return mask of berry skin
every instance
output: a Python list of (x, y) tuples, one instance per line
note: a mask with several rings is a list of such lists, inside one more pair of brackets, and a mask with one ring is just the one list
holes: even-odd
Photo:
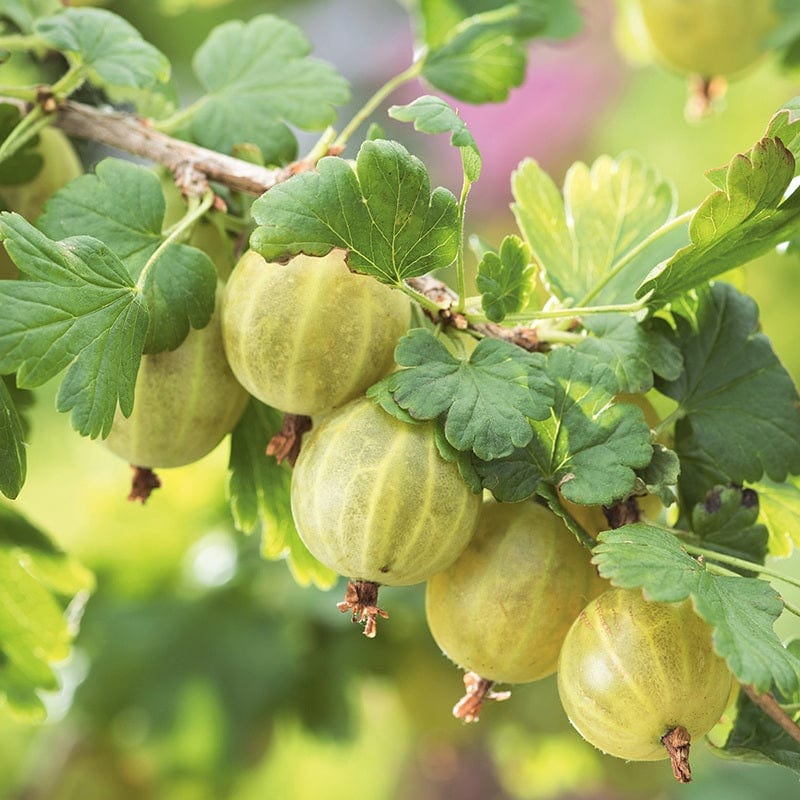
[(628, 760), (657, 760), (669, 757), (661, 738), (681, 725), (695, 743), (714, 726), (726, 707), (731, 687), (731, 675), (723, 659), (714, 652), (710, 626), (694, 612), (690, 600), (679, 603), (647, 602), (640, 591), (614, 588), (598, 597), (581, 612), (566, 636), (559, 659), (558, 684), (561, 702), (572, 724), (587, 741), (608, 754)]
[(393, 350), (410, 323), (410, 305), (407, 297), (370, 277), (351, 273), (346, 265), (344, 251), (335, 250), (323, 258), (297, 255), (286, 264), (268, 263), (255, 251), (246, 252), (237, 265), (227, 285), (222, 321), (225, 349), (233, 372), (248, 391), (263, 402), (286, 412), (311, 416), (324, 414), (358, 396), (394, 367)]

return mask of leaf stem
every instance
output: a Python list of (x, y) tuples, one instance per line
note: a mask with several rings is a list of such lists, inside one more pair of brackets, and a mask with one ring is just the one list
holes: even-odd
[(582, 299), (580, 304), (585, 305), (600, 293), (611, 281), (617, 275), (642, 252), (654, 242), (690, 220), (697, 209), (690, 209), (655, 230), (622, 257), (616, 264)]
[(15, 126), (0, 146), (0, 164), (8, 159), (18, 151), (43, 128), (49, 124), (49, 120), (41, 106), (36, 106), (25, 116)]
[(0, 49), (9, 52), (23, 52), (49, 49), (50, 45), (40, 36), (33, 34), (29, 35), (17, 34), (9, 34), (0, 37)]
[(552, 485), (542, 482), (541, 481), (537, 490), (537, 494), (547, 501), (548, 505), (553, 512), (563, 520), (569, 529), (576, 537), (581, 545), (591, 551), (598, 544), (574, 518), (563, 505), (557, 491)]
[(179, 241), (186, 232), (191, 229), (202, 216), (212, 207), (214, 200), (214, 192), (209, 189), (204, 194), (201, 201), (194, 208), (190, 198), (190, 207), (185, 216), (175, 225), (171, 227), (167, 236), (150, 257), (144, 266), (137, 281), (137, 290), (143, 292), (150, 271), (155, 263), (157, 263), (163, 252), (170, 246)]
[(682, 546), (689, 554), (702, 556), (706, 559), (711, 560), (750, 571), (773, 578), (794, 586), (800, 588), (800, 580), (790, 577), (770, 568), (748, 560), (724, 554), (718, 552), (693, 545), (688, 544), (684, 542)]
[(64, 100), (82, 85), (86, 78), (83, 65), (79, 64), (74, 64), (50, 87), (51, 94), (59, 100)]
[(35, 103), (37, 96), (37, 91), (35, 87), (16, 86), (0, 86), (0, 96), (14, 97), (12, 98), (23, 100), (29, 103)]
[(343, 129), (333, 144), (334, 147), (344, 148), (348, 140), (359, 126), (375, 111), (385, 98), (401, 85), (417, 77), (421, 72), (424, 62), (424, 58), (417, 58), (407, 69), (390, 79), (377, 90), (355, 114)]
[(742, 684), (742, 688), (753, 703), (775, 722), (792, 738), (800, 744), (800, 727), (786, 712), (771, 693), (758, 694), (752, 686)]
[(664, 432), (669, 429), (670, 426), (684, 417), (686, 413), (682, 406), (679, 406), (665, 417), (654, 429), (656, 437), (660, 436)]
[(152, 127), (161, 132), (171, 134), (182, 128), (202, 107), (207, 102), (208, 96), (204, 95), (186, 107), (178, 110), (170, 116), (161, 120), (151, 120)]
[(396, 286), (400, 289), (424, 309), (437, 318), (444, 309), (444, 307), (438, 304), (432, 299), (412, 288), (403, 281)]
[(457, 278), (457, 291), (459, 299), (454, 310), (458, 313), (464, 313), (465, 307), (466, 287), (464, 269), (464, 230), (466, 203), (471, 187), (471, 182), (464, 173), (458, 207), (459, 221), (459, 243), (456, 262)]
[(512, 322), (527, 322), (545, 319), (561, 319), (582, 316), (611, 313), (634, 313), (642, 310), (646, 304), (645, 298), (631, 303), (596, 306), (583, 306), (532, 311), (516, 314), (508, 315), (505, 319)]

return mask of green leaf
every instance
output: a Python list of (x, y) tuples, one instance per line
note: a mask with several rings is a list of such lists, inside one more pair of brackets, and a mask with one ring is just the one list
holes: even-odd
[(252, 399), (232, 435), (227, 490), (235, 525), (240, 530), (251, 534), (260, 527), (262, 538), (262, 554), (269, 559), (285, 558), (296, 581), (304, 587), (312, 583), (325, 590), (336, 582), (337, 575), (315, 559), (300, 539), (293, 522), (290, 501), (291, 471), (265, 454), (265, 446), (281, 426), (281, 413)]
[(765, 478), (751, 487), (758, 493), (760, 509), (760, 521), (766, 526), (769, 536), (768, 548), (771, 555), (788, 558), (794, 548), (800, 546), (800, 489), (795, 482), (778, 483)]
[(653, 454), (649, 428), (640, 409), (632, 404), (611, 402), (619, 387), (613, 374), (606, 366), (570, 348), (558, 348), (549, 355), (546, 373), (555, 384), (555, 396), (549, 420), (531, 422), (534, 437), (526, 447), (515, 450), (510, 456), (489, 462), (473, 461), (473, 467), (482, 478), (483, 486), (491, 491), (498, 500), (512, 502), (522, 500), (535, 492), (540, 480), (558, 486), (567, 500), (584, 505), (608, 505), (629, 495), (636, 482), (635, 470), (649, 465)]
[(567, 171), (562, 198), (555, 184), (536, 162), (530, 159), (523, 161), (512, 176), (512, 188), (515, 202), (512, 207), (519, 227), (530, 247), (552, 292), (563, 301), (571, 299), (579, 305), (601, 305), (633, 301), (636, 288), (656, 265), (688, 241), (684, 223), (673, 219), (677, 202), (673, 186), (637, 155), (626, 152), (615, 159), (603, 155), (590, 166), (578, 162)]
[(301, 30), (292, 24), (275, 16), (261, 14), (247, 22), (229, 21), (215, 28), (197, 51), (193, 60), (194, 72), (207, 93), (192, 108), (190, 134), (193, 140), (204, 146), (227, 153), (232, 152), (234, 145), (249, 141), (259, 147), (267, 163), (283, 163), (293, 159), (297, 152), (297, 142), (287, 123), (304, 130), (321, 130), (335, 121), (335, 107), (348, 102), (350, 94), (347, 82), (328, 64), (308, 57), (311, 45)]
[[(714, 752), (719, 756), (758, 763), (773, 763), (789, 768), (800, 775), (800, 744), (795, 740), (752, 701), (746, 692), (742, 691), (738, 696), (735, 719), (722, 748), (715, 747)], [(780, 703), (797, 701), (797, 694), (791, 697), (785, 697), (773, 686), (772, 693)], [(794, 640), (787, 645), (787, 650), (800, 658), (800, 640)], [(792, 716), (797, 721), (798, 715), (796, 711)]]
[[(717, 283), (711, 289), (698, 311), (698, 330), (694, 332), (685, 320), (678, 318), (676, 340), (684, 359), (684, 372), (674, 381), (657, 380), (656, 388), (679, 403), (675, 437), (675, 449), (682, 461), (681, 490), (694, 505), (713, 484), (755, 482), (765, 473), (773, 480), (782, 482), (789, 472), (800, 473), (800, 412), (797, 393), (791, 378), (774, 353), (768, 339), (758, 331), (758, 314), (754, 301), (727, 284)], [(702, 483), (704, 475), (720, 475), (724, 478)]]
[[(797, 162), (800, 157), (800, 97), (795, 97), (782, 106), (772, 117), (765, 133), (765, 138), (777, 138), (794, 156), (797, 171)], [(800, 22), (800, 15), (797, 20)]]
[(319, 162), (317, 171), (302, 173), (264, 193), (252, 206), (252, 215), (259, 224), (251, 238), (251, 246), (269, 260), (300, 252), (321, 257), (335, 247), (348, 249), (348, 265), (351, 270), (372, 275), (385, 283), (399, 284), (406, 278), (417, 276), (449, 265), (456, 258), (459, 242), (458, 204), (454, 196), (445, 189), (437, 188), (431, 194), (429, 177), (424, 164), (395, 142), (381, 140), (364, 143), (359, 152), (355, 172), (342, 158), (326, 157)]
[(639, 523), (599, 534), (593, 560), (601, 576), (622, 588), (642, 588), (648, 599), (661, 602), (679, 602), (691, 597), (696, 612), (714, 628), (713, 639), (716, 652), (726, 660), (731, 671), (741, 683), (754, 686), (759, 693), (767, 691), (774, 682), (787, 695), (800, 688), (800, 660), (784, 649), (772, 626), (784, 607), (780, 597), (767, 582), (756, 578), (715, 575), (685, 551), (676, 537), (661, 529)]
[(415, 130), (431, 134), (451, 133), (451, 144), (460, 149), (464, 174), (471, 183), (479, 179), (482, 166), (482, 160), (476, 143), (465, 123), (461, 119), (455, 109), (443, 99), (425, 94), (406, 106), (391, 106), (388, 111), (389, 116), (400, 121), (413, 122)]
[[(397, 345), (394, 358), (400, 366), (409, 368), (390, 374), (383, 381), (399, 406), (417, 420), (442, 419), (446, 440), (458, 450), (473, 450), (479, 458), (486, 460), (501, 457), (528, 443), (533, 435), (529, 420), (545, 418), (549, 413), (554, 391), (543, 370), (544, 357), (499, 340), (487, 338), (478, 343), (468, 362), (456, 359), (438, 339), (425, 328), (411, 330)], [(373, 387), (367, 394), (372, 398), (378, 390)]]
[(677, 252), (644, 281), (637, 291), (638, 298), (652, 291), (647, 303), (654, 308), (658, 308), (725, 271), (746, 263), (795, 235), (800, 215), (800, 194), (796, 193), (783, 201), (784, 195), (795, 172), (795, 159), (778, 138), (763, 138), (748, 153), (735, 156), (727, 167), (725, 188), (716, 190), (704, 200), (692, 217), (689, 230), (691, 243)]
[(72, 411), (72, 424), (81, 434), (93, 437), (108, 435), (118, 403), (125, 416), (131, 414), (137, 372), (148, 326), (148, 309), (120, 260), (99, 241), (86, 237), (73, 237), (60, 243), (53, 242), (18, 215), (4, 212), (0, 215), (0, 236), (6, 237), (6, 248), (22, 273), (32, 280), (0, 281), (0, 303), (4, 309), (0, 321), (0, 374), (18, 370), (18, 385), (26, 389), (41, 385), (68, 367), (57, 396), (57, 410)]
[(0, 10), (0, 19), (4, 17), (11, 20), (16, 27), (26, 34), (32, 33), (37, 19), (54, 14), (62, 8), (60, 0), (3, 0)]
[(609, 366), (616, 375), (621, 391), (634, 394), (643, 393), (652, 388), (654, 372), (666, 378), (675, 380), (682, 372), (682, 358), (679, 348), (667, 335), (668, 327), (663, 320), (656, 320), (646, 324), (638, 324), (632, 317), (615, 314), (585, 317), (582, 324), (592, 335), (580, 343), (577, 348)]
[(526, 306), (532, 290), (535, 277), (535, 271), (531, 263), (531, 255), (529, 247), (518, 237), (511, 235), (504, 238), (498, 253), (491, 251), (485, 252), (479, 264), (476, 285), (482, 296), (482, 306), (487, 318), (494, 322), (501, 322), (507, 315), (519, 312)]
[(0, 505), (0, 695), (17, 715), (30, 719), (42, 719), (45, 713), (37, 690), (58, 688), (51, 664), (68, 656), (74, 625), (65, 617), (65, 600), (79, 593), (88, 593), (93, 587), (93, 577), (82, 566), (55, 547), (44, 534), (11, 509)]
[(736, 486), (729, 487), (717, 486), (708, 492), (703, 503), (696, 504), (691, 513), (691, 529), (702, 539), (704, 547), (726, 554), (763, 564), (767, 551), (768, 534), (765, 526), (756, 523), (759, 513), (759, 499), (756, 492)]
[(651, 462), (645, 467), (636, 470), (636, 474), (648, 492), (659, 497), (665, 506), (669, 506), (676, 500), (672, 488), (677, 484), (680, 473), (680, 462), (675, 452), (658, 443), (653, 443), (653, 456)]
[(12, 499), (16, 497), (21, 489), (26, 477), (26, 454), (22, 424), (14, 403), (4, 380), (0, 380), (0, 492)]
[[(108, 158), (98, 164), (94, 175), (82, 175), (52, 196), (36, 225), (53, 240), (75, 235), (91, 236), (104, 242), (124, 264), (134, 281), (138, 280), (145, 265), (152, 259), (166, 238), (162, 233), (165, 210), (165, 200), (159, 178), (150, 170), (120, 159)], [(214, 264), (204, 252), (184, 244), (172, 244), (160, 251), (149, 272), (142, 290), (150, 312), (150, 326), (145, 351), (151, 353), (174, 349), (185, 339), (190, 327), (203, 328), (213, 314), (217, 277)]]
[(457, 24), (439, 45), (429, 50), (423, 61), (422, 74), (427, 81), (440, 90), (460, 100), (472, 103), (501, 102), (507, 98), (511, 89), (521, 85), (524, 79), (527, 61), (525, 41), (545, 31), (548, 17), (539, 4), (517, 2), (468, 17)]
[(82, 67), (90, 81), (98, 87), (113, 87), (126, 86), (144, 88), (158, 82), (167, 82), (170, 74), (170, 63), (163, 54), (143, 39), (137, 30), (121, 17), (107, 10), (95, 8), (72, 9), (68, 8), (53, 16), (39, 21), (35, 24), (35, 31), (51, 45), (65, 54), (70, 65)]

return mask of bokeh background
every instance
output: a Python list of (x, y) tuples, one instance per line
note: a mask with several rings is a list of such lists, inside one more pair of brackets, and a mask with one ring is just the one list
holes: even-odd
[[(144, 507), (126, 502), (130, 468), (97, 443), (80, 439), (54, 410), (54, 386), (37, 394), (30, 445), (29, 479), (16, 505), (96, 573), (99, 586), (86, 609), (73, 657), (59, 668), (64, 689), (48, 698), (50, 721), (39, 727), (17, 724), (0, 711), (0, 797), (9, 800), (371, 800), (505, 800), (663, 798), (744, 800), (798, 796), (797, 778), (779, 767), (744, 765), (720, 760), (702, 745), (693, 749), (695, 780), (690, 786), (674, 786), (667, 763), (629, 764), (602, 756), (571, 730), (558, 701), (554, 679), (515, 688), (511, 701), (487, 708), (479, 725), (467, 726), (451, 718), (450, 709), (462, 690), (461, 675), (439, 652), (425, 628), (422, 589), (384, 590), (392, 618), (370, 642), (335, 607), (342, 585), (329, 592), (296, 586), (284, 563), (263, 561), (257, 540), (235, 532), (225, 502), (226, 444), (194, 466), (162, 472), (164, 486)], [(470, 199), (468, 230), (495, 242), (511, 231), (509, 175), (521, 158), (535, 156), (558, 182), (571, 162), (636, 149), (678, 187), (681, 211), (693, 207), (710, 189), (702, 173), (747, 148), (761, 135), (772, 112), (800, 91), (800, 81), (767, 58), (730, 86), (723, 108), (699, 124), (684, 120), (685, 82), (662, 68), (635, 62), (617, 46), (612, 0), (585, 0), (585, 31), (571, 42), (532, 46), (528, 81), (502, 105), (460, 108), (484, 155), (484, 172)], [(190, 56), (216, 23), (270, 11), (288, 17), (307, 31), (316, 55), (335, 64), (354, 86), (352, 110), (381, 83), (409, 63), (414, 45), (406, 9), (392, 0), (115, 0), (105, 4), (128, 19), (172, 60), (179, 95), (188, 102), (198, 90), (190, 72)], [(769, 255), (734, 276), (761, 306), (763, 327), (796, 380), (800, 375), (797, 311), (800, 301), (797, 259)], [(417, 136), (381, 113), (375, 119), (428, 163), (435, 183), (459, 190), (458, 160), (443, 138)], [(797, 620), (780, 620), (781, 636), (798, 635)], [(408, 86), (390, 101), (407, 102), (421, 91)], [(88, 163), (104, 155), (92, 147), (80, 146)], [(781, 567), (799, 573), (795, 558)]]

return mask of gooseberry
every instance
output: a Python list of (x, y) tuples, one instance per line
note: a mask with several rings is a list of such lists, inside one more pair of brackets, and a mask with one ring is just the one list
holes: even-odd
[(362, 394), (364, 390), (393, 368), (393, 352), (400, 336), (408, 329), (411, 308), (407, 297), (370, 277), (349, 272), (342, 249), (319, 258), (299, 254), (285, 264), (267, 262), (256, 251), (245, 252), (228, 281), (222, 316), (224, 344), (233, 372), (244, 387), (262, 402), (289, 413), (309, 416), (323, 414)]
[(362, 617), (369, 624), (364, 633), (374, 635), (376, 585), (402, 586), (418, 583), (449, 566), (466, 547), (472, 535), (481, 503), (480, 496), (473, 494), (461, 478), (456, 465), (441, 458), (436, 447), (432, 422), (413, 426), (396, 419), (363, 397), (329, 414), (305, 439), (292, 477), (291, 506), (297, 530), (311, 553), (324, 565), (355, 580), (343, 610), (352, 609), (360, 619), (365, 608), (375, 609)]
[(615, 588), (599, 596), (580, 613), (567, 634), (559, 658), (558, 685), (561, 702), (572, 724), (587, 741), (608, 754), (628, 760), (656, 760), (669, 757), (665, 737), (680, 729), (693, 741), (705, 735), (715, 724), (726, 707), (731, 688), (731, 675), (724, 660), (714, 652), (711, 627), (695, 613), (689, 600), (679, 603), (648, 602), (641, 591)]

